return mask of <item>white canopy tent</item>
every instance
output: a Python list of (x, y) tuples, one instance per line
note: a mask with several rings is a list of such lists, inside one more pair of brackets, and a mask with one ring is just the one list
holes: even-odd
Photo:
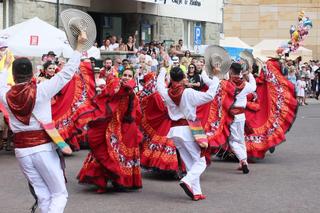
[[(241, 40), (240, 38), (236, 37), (222, 37), (224, 38), (220, 38), (220, 40), (219, 45), (225, 48), (229, 55), (234, 59), (238, 59), (240, 52), (242, 52), (244, 50), (248, 50), (252, 52), (253, 48)], [(198, 53), (203, 55), (208, 45), (201, 45), (195, 47), (196, 51), (198, 48)]]
[(252, 52), (253, 48), (241, 40), (240, 38), (236, 37), (224, 37), (220, 39), (220, 46), (224, 47), (232, 58), (237, 60), (239, 57), (239, 55), (242, 51), (247, 50), (251, 52)]
[(249, 45), (242, 41), (240, 38), (236, 37), (222, 37), (224, 38), (220, 38), (220, 46), (225, 47), (232, 47), (244, 49), (252, 49), (250, 50), (254, 49)]
[[(253, 53), (254, 56), (259, 58), (264, 61), (265, 61), (270, 57), (275, 57), (277, 48), (281, 46), (282, 44), (287, 42), (287, 40), (279, 39), (265, 39), (253, 47), (254, 48)], [(300, 56), (302, 57), (302, 61), (308, 61), (312, 59), (312, 50), (308, 49), (304, 47), (299, 47), (295, 52), (291, 52), (289, 55), (289, 59), (295, 59)]]
[(37, 17), (33, 18), (28, 20), (0, 31), (0, 38), (5, 39), (7, 43), (10, 50), (11, 50), (15, 56), (40, 57), (50, 51), (54, 51), (57, 56), (63, 55), (65, 57), (70, 57), (73, 51), (68, 43), (65, 33), (61, 30), (43, 21)]

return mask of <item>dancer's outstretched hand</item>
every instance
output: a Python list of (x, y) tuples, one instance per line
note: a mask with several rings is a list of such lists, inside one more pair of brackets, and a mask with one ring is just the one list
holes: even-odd
[(13, 55), (8, 53), (10, 52), (8, 51), (7, 50), (4, 56), (5, 57), (6, 57), (5, 63), (4, 64), (4, 68), (7, 69), (8, 69), (11, 64), (13, 63), (14, 59)]
[(88, 39), (87, 40), (87, 35), (85, 31), (81, 31), (78, 37), (77, 45), (76, 49), (77, 51), (81, 51), (82, 50), (85, 43)]

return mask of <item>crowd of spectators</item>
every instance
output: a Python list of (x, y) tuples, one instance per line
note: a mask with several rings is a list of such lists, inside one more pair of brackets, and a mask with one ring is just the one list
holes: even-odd
[[(175, 44), (166, 45), (165, 42), (152, 41), (149, 43), (141, 42), (138, 46), (135, 36), (129, 36), (125, 41), (121, 37), (109, 36), (104, 39), (101, 47), (96, 43), (93, 47), (84, 54), (83, 58), (89, 58), (95, 71), (95, 77), (97, 92), (101, 91), (106, 82), (106, 77), (110, 74), (120, 78), (124, 71), (129, 69), (134, 72), (134, 78), (137, 84), (136, 91), (140, 92), (145, 84), (145, 77), (152, 73), (156, 76), (158, 69), (163, 66), (167, 68), (168, 72), (173, 67), (179, 66), (184, 72), (186, 76), (185, 86), (197, 90), (201, 90), (204, 85), (200, 75), (205, 64), (204, 58), (200, 56), (195, 57), (186, 47), (181, 39)], [(307, 105), (306, 98), (312, 98), (319, 99), (320, 91), (320, 60), (312, 60), (302, 63), (300, 57), (295, 60), (290, 59), (282, 60), (282, 74), (288, 78), (288, 80), (294, 84), (296, 95), (300, 105)], [(56, 74), (65, 64), (65, 59), (61, 57), (57, 57), (53, 51), (50, 51), (43, 55), (41, 63), (37, 68), (37, 76), (49, 78), (52, 74), (53, 66)], [(105, 58), (100, 64), (100, 53), (104, 51), (108, 52), (115, 51), (123, 51), (127, 53), (127, 57)], [(4, 128), (0, 128), (0, 137), (7, 134), (1, 134)], [(0, 150), (4, 147), (3, 143), (0, 143)], [(7, 133), (7, 130), (2, 133)], [(2, 137), (7, 139), (7, 136)]]
[[(203, 57), (193, 57), (192, 53), (184, 46), (182, 38), (176, 44), (166, 45), (165, 42), (152, 41), (148, 43), (142, 41), (138, 46), (137, 44), (135, 36), (130, 36), (125, 40), (120, 37), (112, 36), (108, 36), (103, 40), (103, 44), (100, 46), (96, 44), (86, 53), (84, 53), (83, 58), (90, 58), (95, 71), (95, 78), (98, 93), (106, 83), (106, 78), (110, 73), (116, 77), (121, 77), (122, 73), (127, 69), (133, 70), (137, 86), (136, 88), (137, 92), (142, 90), (144, 83), (144, 77), (149, 73), (154, 73), (155, 75), (161, 66), (167, 67), (168, 71), (173, 67), (178, 66), (184, 71), (188, 80), (185, 84), (189, 87), (200, 90), (204, 84), (203, 83), (200, 75), (202, 71), (205, 62)], [(50, 51), (42, 56), (42, 65), (39, 66), (37, 75), (42, 76), (46, 75), (46, 68), (48, 64), (55, 64), (57, 73), (63, 66), (66, 60), (56, 57), (54, 52)], [(108, 57), (100, 60), (100, 53), (105, 51), (106, 52), (124, 51), (126, 56), (124, 59), (123, 56), (116, 56), (112, 58)], [(91, 54), (96, 51), (98, 54)]]
[[(121, 60), (119, 56), (113, 59), (107, 58), (103, 60), (103, 65), (96, 76), (97, 87), (105, 85), (106, 76), (110, 73), (118, 77), (122, 74), (124, 70), (129, 69), (134, 70), (137, 87), (137, 91), (142, 90), (144, 82), (144, 76), (151, 72), (155, 74), (161, 66), (167, 67), (169, 72), (171, 67), (179, 66), (185, 73), (189, 80), (185, 85), (199, 90), (201, 88), (202, 82), (199, 74), (201, 73), (204, 65), (204, 58), (193, 58), (189, 50), (181, 51), (185, 48), (183, 45), (183, 41), (180, 39), (176, 45), (172, 45), (166, 50), (166, 44), (155, 41), (146, 44), (143, 42), (137, 47), (134, 45), (135, 38), (129, 35), (128, 41), (130, 41), (124, 45), (128, 49), (130, 47), (133, 54), (128, 54), (127, 58)], [(95, 58), (91, 58), (93, 66), (97, 67)], [(100, 48), (104, 49), (105, 45)]]
[(299, 57), (295, 60), (287, 60), (283, 62), (283, 75), (287, 76), (288, 80), (294, 84), (297, 97), (300, 105), (307, 105), (306, 98), (312, 98), (319, 99), (320, 91), (320, 64), (319, 60), (311, 60), (308, 62), (301, 63), (301, 57)]
[[(93, 67), (95, 67), (97, 88), (101, 88), (106, 82), (106, 76), (110, 73), (119, 78), (126, 69), (130, 69), (134, 71), (138, 91), (142, 89), (144, 76), (151, 72), (156, 74), (161, 66), (167, 67), (169, 72), (171, 67), (179, 66), (185, 73), (188, 80), (185, 85), (200, 91), (203, 85), (201, 77), (201, 73), (205, 62), (203, 57), (193, 57), (192, 53), (186, 47), (180, 38), (176, 44), (165, 45), (165, 42), (152, 41), (147, 44), (143, 41), (138, 44), (135, 36), (129, 36), (125, 39), (113, 35), (105, 38), (101, 47), (96, 43), (94, 47), (99, 54), (92, 54), (92, 49), (90, 54), (84, 55), (85, 58), (91, 55), (90, 59), (92, 63)], [(308, 97), (318, 99), (320, 94), (320, 62), (316, 60), (312, 60), (302, 63), (300, 56), (295, 60), (288, 59), (282, 60), (282, 73), (294, 84), (297, 97), (300, 105), (307, 105), (306, 98)], [(118, 51), (123, 51), (127, 53), (127, 57), (106, 58), (99, 64), (100, 54), (103, 51), (107, 52)], [(43, 57), (43, 64), (48, 60), (54, 60), (58, 71), (63, 66), (64, 62), (63, 58), (56, 58), (54, 52), (50, 52)]]

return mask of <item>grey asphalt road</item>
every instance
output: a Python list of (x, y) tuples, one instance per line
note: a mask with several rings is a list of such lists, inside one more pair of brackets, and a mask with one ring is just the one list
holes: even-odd
[[(100, 195), (95, 193), (92, 187), (78, 184), (75, 178), (86, 155), (86, 151), (76, 152), (75, 156), (67, 158), (67, 168), (69, 199), (65, 213), (71, 213), (75, 212), (82, 213), (102, 213), (106, 212), (133, 213), (147, 212), (154, 213), (236, 213), (254, 213), (259, 212), (282, 213), (316, 213), (320, 212), (320, 105), (312, 104), (300, 108), (296, 121), (291, 130), (287, 135), (287, 141), (276, 148), (275, 153), (267, 155), (265, 159), (250, 165), (251, 171), (249, 175), (243, 175), (236, 170), (237, 164), (230, 162), (214, 161), (212, 165), (207, 169), (202, 178), (203, 191), (207, 196), (207, 200), (196, 202), (189, 200), (179, 186), (177, 181), (161, 178), (147, 173), (143, 173), (143, 189), (136, 192), (112, 192)], [(0, 151), (0, 213), (18, 213), (27, 212), (33, 201), (32, 197), (29, 193), (25, 180), (12, 153)]]

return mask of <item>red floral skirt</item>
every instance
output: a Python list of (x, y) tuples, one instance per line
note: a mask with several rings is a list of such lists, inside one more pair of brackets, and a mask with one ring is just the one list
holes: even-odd
[(100, 119), (90, 122), (88, 127), (88, 141), (91, 151), (88, 155), (83, 164), (83, 166), (78, 175), (79, 182), (82, 183), (94, 184), (101, 188), (107, 187), (107, 182), (110, 181), (118, 185), (127, 188), (136, 189), (142, 187), (142, 182), (140, 164), (140, 160), (139, 143), (142, 139), (142, 135), (135, 122), (129, 123), (123, 123), (121, 119), (123, 117), (121, 113), (123, 112), (122, 106), (126, 106), (126, 104), (121, 103), (112, 117), (111, 120)]

